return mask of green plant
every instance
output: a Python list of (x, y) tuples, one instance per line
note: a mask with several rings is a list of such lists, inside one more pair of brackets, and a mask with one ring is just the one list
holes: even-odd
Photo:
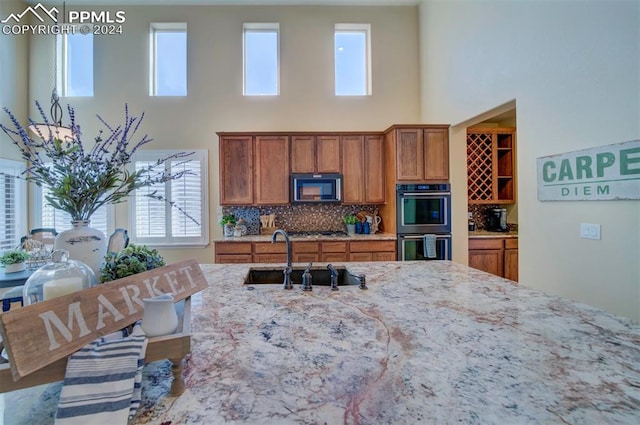
[(122, 278), (164, 266), (165, 262), (164, 260), (155, 249), (151, 249), (144, 245), (138, 245), (130, 244), (129, 246), (118, 253), (109, 253), (105, 258), (105, 263), (101, 270), (100, 281), (102, 283)]
[(0, 258), (0, 263), (4, 266), (21, 263), (24, 262), (30, 258), (29, 254), (27, 252), (19, 250), (9, 250), (4, 252)]
[(345, 224), (355, 224), (358, 220), (356, 216), (352, 214), (350, 214), (343, 217), (343, 220)]
[(232, 214), (227, 214), (223, 216), (220, 223), (223, 227), (227, 224), (234, 224), (236, 223), (236, 219), (234, 215)]

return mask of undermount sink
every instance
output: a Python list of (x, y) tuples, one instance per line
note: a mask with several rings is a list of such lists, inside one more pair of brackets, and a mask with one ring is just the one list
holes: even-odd
[[(244, 281), (245, 284), (283, 284), (283, 268), (276, 269), (250, 269)], [(351, 273), (343, 267), (335, 267), (338, 274), (338, 278), (337, 282), (338, 286), (356, 285), (360, 285), (360, 281), (358, 276)], [(326, 269), (315, 269), (311, 268), (310, 272), (312, 276), (312, 284), (320, 286), (330, 286), (331, 282), (330, 275), (330, 271)], [(301, 284), (302, 278), (305, 268), (294, 268), (290, 276), (293, 284)]]

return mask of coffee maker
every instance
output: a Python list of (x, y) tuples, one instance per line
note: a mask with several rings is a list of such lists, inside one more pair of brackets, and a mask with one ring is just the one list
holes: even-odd
[(507, 221), (507, 210), (504, 208), (495, 208), (487, 211), (487, 230), (491, 231), (500, 232), (508, 232)]

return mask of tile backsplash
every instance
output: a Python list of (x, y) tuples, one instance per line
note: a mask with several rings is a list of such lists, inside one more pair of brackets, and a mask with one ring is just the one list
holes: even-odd
[(377, 207), (373, 205), (351, 205), (317, 204), (302, 205), (265, 206), (255, 207), (222, 207), (223, 214), (233, 214), (237, 219), (242, 217), (247, 223), (248, 234), (260, 234), (260, 226), (259, 215), (275, 214), (277, 227), (289, 232), (296, 231), (346, 231), (343, 219), (345, 215), (362, 211), (373, 213)]

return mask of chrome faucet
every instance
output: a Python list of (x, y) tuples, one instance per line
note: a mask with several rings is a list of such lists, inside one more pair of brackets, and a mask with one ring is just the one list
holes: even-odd
[(290, 240), (288, 235), (283, 229), (277, 229), (272, 235), (272, 243), (275, 243), (277, 238), (277, 234), (280, 234), (284, 237), (286, 245), (287, 265), (283, 272), (284, 276), (283, 281), (283, 289), (292, 289), (293, 287), (290, 276), (292, 272), (291, 251)]
[(335, 291), (339, 290), (337, 283), (338, 276), (338, 272), (336, 270), (332, 265), (333, 264), (329, 264), (328, 263), (327, 268), (330, 272), (330, 277), (331, 291)]

